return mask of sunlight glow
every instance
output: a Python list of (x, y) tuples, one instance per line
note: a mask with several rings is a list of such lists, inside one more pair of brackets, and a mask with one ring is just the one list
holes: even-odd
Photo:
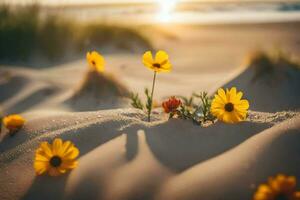
[(159, 4), (160, 8), (160, 10), (157, 17), (158, 21), (163, 22), (170, 22), (172, 18), (172, 14), (179, 0), (157, 0)]

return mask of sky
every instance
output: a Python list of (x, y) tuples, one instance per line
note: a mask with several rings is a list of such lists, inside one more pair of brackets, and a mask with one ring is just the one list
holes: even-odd
[(54, 4), (61, 3), (65, 4), (82, 3), (82, 2), (89, 3), (114, 3), (127, 2), (150, 2), (155, 0), (0, 0), (0, 1), (4, 1), (10, 3), (21, 3), (36, 2), (44, 4), (45, 3)]
[[(36, 2), (40, 4), (52, 5), (65, 4), (79, 4), (84, 3), (88, 4), (101, 3), (119, 3), (138, 2), (149, 2), (172, 1), (177, 1), (182, 2), (180, 1), (199, 2), (204, 1), (208, 2), (211, 1), (216, 2), (229, 1), (227, 0), (0, 0), (0, 2), (2, 2), (12, 4), (16, 4), (14, 3), (20, 4), (24, 4)], [(235, 0), (238, 1), (242, 1), (240, 2), (247, 1), (260, 1), (258, 0)], [(273, 0), (264, 0), (264, 2), (269, 1), (275, 1)], [(288, 1), (290, 0), (286, 0)]]

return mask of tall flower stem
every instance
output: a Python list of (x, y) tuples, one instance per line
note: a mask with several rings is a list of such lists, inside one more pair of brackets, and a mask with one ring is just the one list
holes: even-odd
[(150, 117), (152, 109), (153, 99), (154, 89), (155, 85), (156, 77), (157, 72), (155, 71), (154, 73), (152, 87), (151, 95), (150, 99), (150, 103), (148, 111), (148, 121), (149, 123), (151, 118)]

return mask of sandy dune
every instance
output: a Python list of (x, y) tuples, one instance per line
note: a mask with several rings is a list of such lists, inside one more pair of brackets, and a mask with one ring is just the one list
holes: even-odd
[[(70, 199), (152, 199), (156, 197), (160, 199), (197, 199), (204, 196), (210, 199), (219, 199), (223, 194), (233, 195), (236, 187), (240, 188), (239, 196), (248, 198), (257, 182), (277, 171), (283, 171), (297, 175), (297, 167), (300, 161), (298, 157), (299, 147), (297, 140), (299, 140), (299, 116), (295, 113), (287, 117), (293, 119), (280, 123), (272, 114), (252, 113), (253, 120), (236, 125), (229, 125), (218, 123), (207, 128), (202, 128), (189, 122), (175, 119), (168, 122), (156, 115), (156, 121), (150, 124), (145, 121), (145, 115), (133, 109), (113, 110), (72, 114), (66, 113), (50, 116), (45, 116), (30, 120), (33, 115), (38, 115), (39, 113), (25, 115), (29, 121), (22, 132), (12, 138), (8, 137), (2, 139), (0, 160), (1, 164), (1, 192), (2, 198), (15, 199), (22, 197), (26, 199), (59, 199), (63, 198)], [(42, 141), (50, 141), (56, 137), (73, 141), (81, 151), (79, 167), (68, 175), (56, 178), (48, 177), (35, 177), (32, 160), (35, 148)], [(242, 175), (246, 178), (238, 178)]]
[[(244, 91), (245, 97), (249, 99), (251, 107), (247, 121), (234, 125), (230, 125), (218, 122), (206, 128), (198, 126), (189, 121), (177, 119), (168, 120), (160, 108), (154, 110), (152, 123), (148, 123), (143, 112), (129, 107), (127, 96), (130, 91), (142, 93), (144, 88), (151, 85), (152, 73), (142, 66), (140, 54), (111, 54), (105, 56), (107, 63), (107, 74), (99, 79), (89, 82), (85, 60), (81, 60), (45, 69), (32, 69), (19, 67), (5, 66), (0, 68), (0, 109), (4, 114), (21, 113), (27, 121), (24, 127), (13, 137), (8, 137), (6, 131), (2, 128), (0, 136), (0, 199), (10, 200), (21, 199), (59, 199), (150, 200), (201, 199), (218, 200), (251, 199), (256, 187), (269, 176), (280, 173), (295, 175), (300, 181), (300, 151), (299, 72), (288, 67), (284, 70), (293, 75), (280, 80), (276, 86), (266, 84), (266, 77), (255, 83), (251, 82), (254, 73), (252, 68), (242, 63), (243, 57), (259, 43), (265, 50), (279, 40), (294, 55), (300, 52), (300, 48), (296, 44), (299, 40), (298, 27), (287, 24), (275, 25), (232, 27), (223, 26), (162, 28), (154, 27), (145, 27), (144, 31), (150, 34), (149, 30), (159, 34), (152, 36), (156, 47), (170, 52), (174, 70), (168, 74), (159, 74), (155, 96), (158, 102), (171, 95), (188, 95), (196, 91), (206, 90), (212, 93), (218, 88), (224, 86), (236, 86)], [(34, 152), (41, 141), (51, 141), (57, 137), (72, 141), (80, 149), (79, 166), (71, 172), (59, 177), (35, 176), (33, 165)], [(117, 84), (112, 86), (115, 90), (107, 90), (100, 85), (111, 86), (116, 78)], [(108, 78), (113, 74), (113, 79)]]

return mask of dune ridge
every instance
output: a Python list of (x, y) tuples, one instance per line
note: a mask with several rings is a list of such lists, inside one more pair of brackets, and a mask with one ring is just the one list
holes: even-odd
[[(169, 188), (168, 184), (162, 187), (165, 181), (173, 180), (172, 176), (179, 177), (198, 166), (228, 154), (227, 150), (238, 148), (244, 142), (261, 135), (260, 132), (266, 129), (278, 132), (275, 124), (279, 124), (286, 119), (279, 120), (269, 114), (270, 119), (274, 119), (266, 123), (266, 113), (253, 113), (256, 117), (247, 122), (236, 125), (229, 125), (218, 123), (206, 128), (202, 128), (189, 122), (176, 119), (167, 122), (159, 115), (155, 115), (155, 121), (149, 124), (144, 113), (134, 109), (120, 109), (94, 112), (70, 113), (63, 113), (38, 119), (40, 125), (36, 126), (37, 119), (30, 120), (30, 113), (26, 116), (29, 120), (23, 131), (11, 138), (5, 138), (0, 142), (1, 152), (0, 158), (1, 168), (0, 176), (3, 177), (0, 186), (18, 179), (17, 186), (12, 188), (3, 187), (0, 193), (3, 198), (14, 199), (22, 197), (26, 199), (38, 198), (51, 199), (85, 199), (84, 194), (89, 193), (89, 197), (95, 199), (131, 199), (135, 197), (139, 199), (153, 199), (161, 188), (167, 187), (164, 199), (175, 199), (176, 192)], [(69, 176), (62, 177), (54, 181), (49, 177), (35, 177), (32, 162), (35, 148), (42, 141), (50, 141), (57, 136), (65, 140), (72, 140), (81, 151), (79, 168), (71, 172)], [(59, 189), (62, 193), (49, 194), (49, 188), (46, 183), (51, 183), (51, 187)], [(299, 121), (299, 116), (295, 114), (290, 114), (294, 125)], [(296, 129), (287, 122), (283, 122), (284, 130)], [(97, 189), (101, 184), (105, 185), (102, 195)], [(136, 173), (143, 178), (127, 179)], [(90, 184), (86, 185), (89, 176), (95, 175)], [(140, 189), (134, 189), (141, 183), (145, 185)], [(91, 158), (94, 164), (100, 168), (90, 166)], [(157, 180), (156, 176), (162, 177), (161, 181)], [(103, 177), (106, 172), (112, 175)], [(176, 187), (180, 187), (175, 178)], [(184, 199), (194, 199), (183, 193), (188, 196)], [(66, 186), (66, 194), (62, 189)], [(80, 188), (81, 193), (75, 192)], [(278, 112), (279, 116), (284, 114)], [(221, 134), (218, 130), (223, 130)], [(152, 171), (152, 175), (147, 174)], [(169, 195), (169, 190), (173, 191)], [(144, 182), (145, 178), (149, 180)], [(116, 171), (112, 170), (116, 167)]]

